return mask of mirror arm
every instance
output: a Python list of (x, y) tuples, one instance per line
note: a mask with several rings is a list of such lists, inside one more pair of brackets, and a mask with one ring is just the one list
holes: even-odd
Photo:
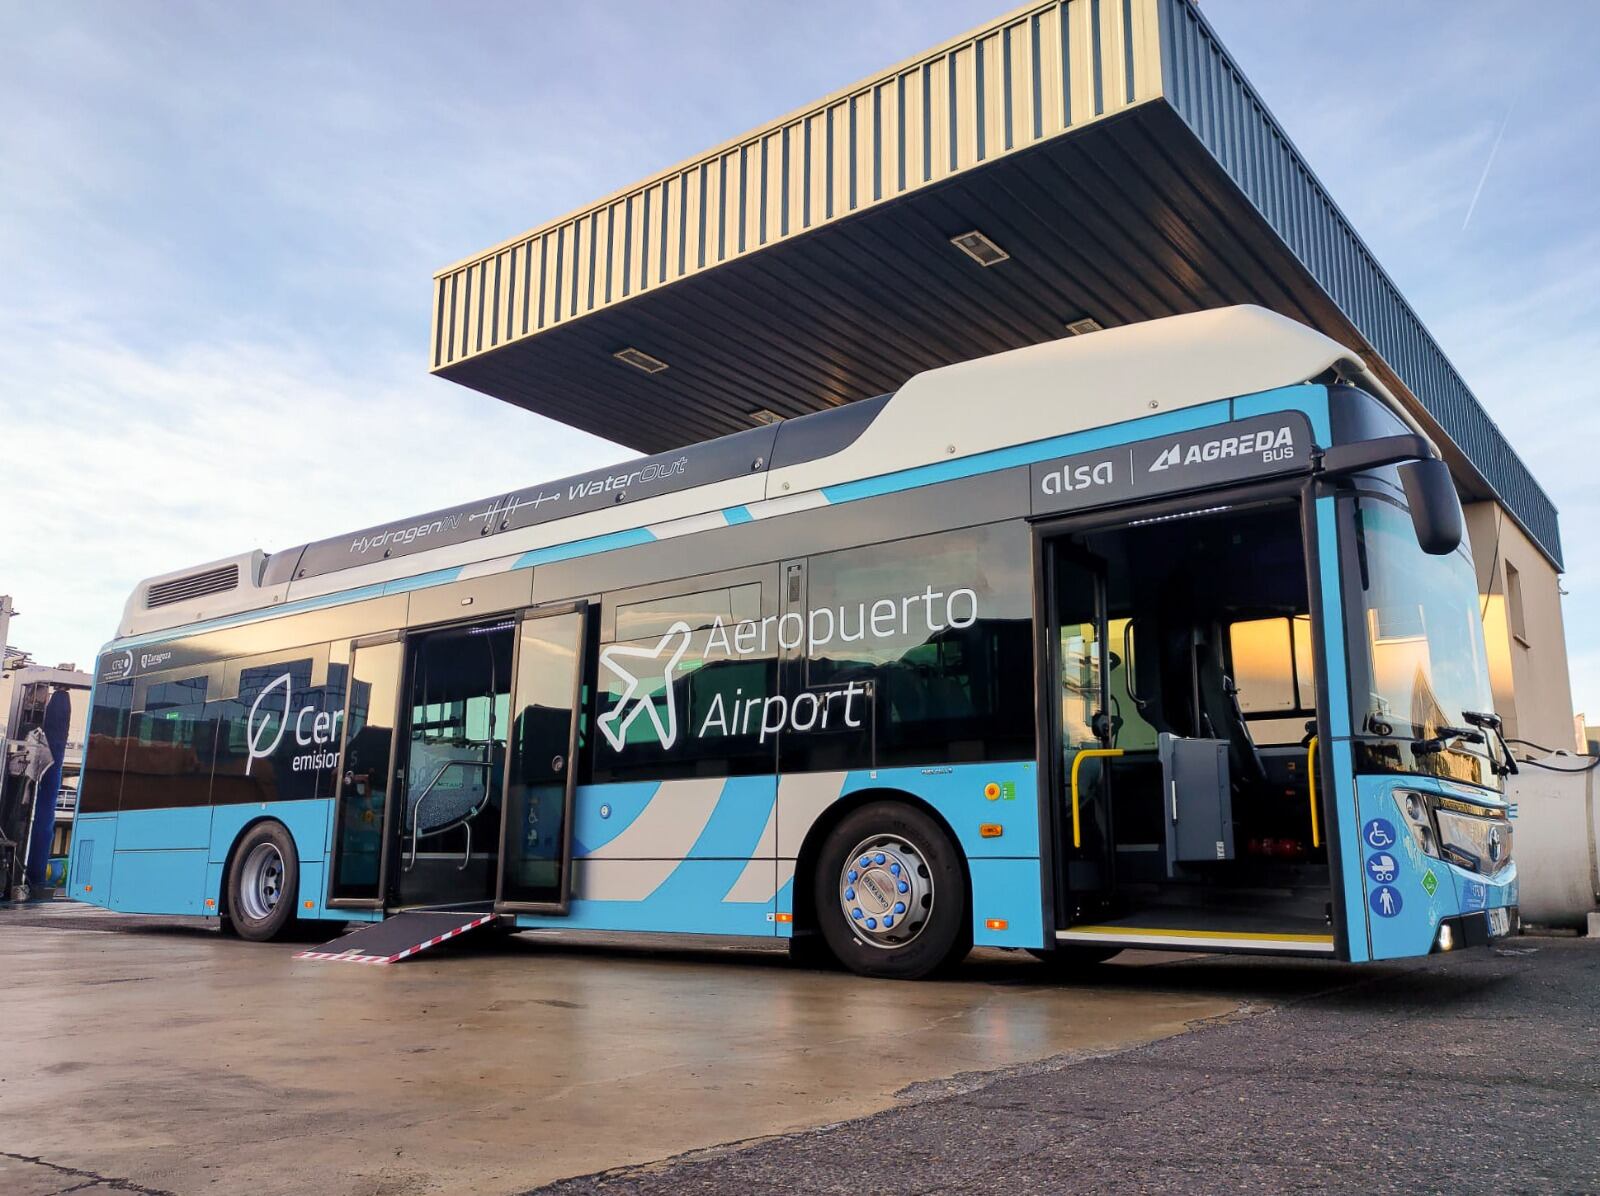
[(1314, 470), (1323, 477), (1340, 476), (1410, 461), (1434, 459), (1435, 454), (1429, 442), (1421, 435), (1405, 434), (1333, 446), (1322, 450), (1314, 458)]

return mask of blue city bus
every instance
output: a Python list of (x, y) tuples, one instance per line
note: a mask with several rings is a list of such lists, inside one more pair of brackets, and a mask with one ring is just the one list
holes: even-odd
[(1425, 432), (1348, 348), (1260, 308), (1226, 308), (1105, 331), (925, 372), (888, 395), (365, 531), (158, 576), (138, 586), (99, 661), (71, 869), (73, 897), (119, 911), (213, 916), (244, 939), (276, 939), (309, 922), (377, 922), (404, 910), (482, 911), (507, 928), (761, 936), (874, 976), (917, 978), (954, 964), (974, 946), (1023, 949), (1070, 967), (1135, 946), (1375, 961), (1485, 943), (1516, 928), (1517, 882), (1502, 778), (1514, 767), (1493, 713), (1475, 583), (1454, 485)]

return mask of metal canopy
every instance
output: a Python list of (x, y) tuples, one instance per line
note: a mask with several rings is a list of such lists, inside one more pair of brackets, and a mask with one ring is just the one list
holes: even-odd
[[(1560, 567), (1557, 512), (1187, 0), (1059, 0), (1027, 8), (596, 204), (451, 267), (436, 276), (432, 365), (441, 376), (648, 453), (893, 390), (918, 371), (1067, 335), (1066, 325), (1087, 317), (1106, 327), (1227, 304), (1258, 302), (1352, 345), (1437, 436), (1468, 496), (1495, 498)], [(951, 242), (974, 229), (1009, 256), (986, 268)], [(627, 348), (646, 355), (641, 369), (614, 356)]]

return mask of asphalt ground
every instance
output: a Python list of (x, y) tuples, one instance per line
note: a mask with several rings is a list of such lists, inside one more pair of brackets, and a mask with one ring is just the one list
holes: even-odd
[[(1390, 965), (1344, 966), (1272, 963), (1235, 957), (1205, 957), (1160, 972), (1159, 982), (1197, 991), (1240, 994), (1253, 1002), (1238, 1013), (1181, 1035), (1094, 1058), (1066, 1058), (905, 1092), (900, 1106), (865, 1119), (643, 1167), (575, 1179), (540, 1189), (549, 1193), (936, 1193), (1275, 1193), (1320, 1191), (1378, 1193), (1600, 1193), (1600, 943), (1590, 940), (1522, 937), (1498, 947)], [(1324, 983), (1316, 991), (1294, 996), (1294, 977), (1314, 968)]]

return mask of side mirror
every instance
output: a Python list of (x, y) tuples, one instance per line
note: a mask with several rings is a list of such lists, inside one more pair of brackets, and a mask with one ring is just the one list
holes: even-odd
[(1447, 555), (1459, 548), (1463, 533), (1463, 515), (1459, 499), (1447, 465), (1441, 460), (1430, 458), (1407, 462), (1397, 467), (1407, 500), (1418, 543), (1425, 553), (1432, 555)]

